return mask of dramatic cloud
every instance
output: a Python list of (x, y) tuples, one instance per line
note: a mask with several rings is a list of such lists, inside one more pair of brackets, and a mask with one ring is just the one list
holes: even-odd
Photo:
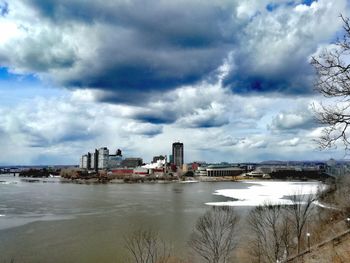
[(26, 1), (15, 0), (0, 3), (0, 29), (2, 33), (0, 40), (0, 65), (18, 73), (32, 73), (45, 80), (53, 80), (56, 84), (71, 88), (87, 88), (101, 91), (97, 99), (101, 101), (136, 105), (149, 101), (160, 92), (217, 78), (217, 68), (228, 62), (229, 72), (223, 83), (237, 93), (264, 92), (274, 92), (286, 94), (310, 93), (312, 74), (307, 59), (315, 51), (320, 43), (329, 41), (340, 28), (341, 22), (336, 16), (346, 11), (346, 1), (281, 1), (277, 2), (263, 1), (208, 1), (190, 0), (162, 1), (148, 0), (147, 4), (140, 0), (92, 1), (86, 2), (78, 0), (51, 1), (35, 0)]
[(308, 58), (317, 48), (320, 43), (324, 41), (330, 41), (336, 31), (340, 28), (341, 20), (336, 18), (346, 10), (346, 1), (309, 1), (305, 4), (301, 4), (297, 2), (283, 1), (267, 4), (265, 11), (262, 7), (253, 14), (248, 14), (251, 18), (250, 22), (243, 30), (243, 37), (241, 38), (240, 49), (233, 53), (233, 60), (235, 63), (230, 75), (225, 79), (225, 84), (231, 87), (234, 92), (247, 94), (252, 93), (280, 93), (292, 95), (298, 95), (312, 92), (312, 70), (308, 62)]
[(206, 1), (196, 0), (146, 0), (99, 0), (93, 1), (71, 0), (0, 0), (0, 144), (3, 150), (0, 154), (0, 163), (76, 163), (80, 155), (97, 147), (121, 148), (127, 156), (141, 156), (148, 161), (156, 154), (169, 154), (172, 141), (185, 142), (186, 161), (200, 160), (215, 161), (255, 161), (273, 159), (318, 158), (326, 155), (314, 151), (313, 139), (320, 134), (321, 128), (315, 123), (310, 106), (316, 98), (312, 91), (313, 72), (308, 60), (338, 35), (341, 29), (340, 13), (348, 15), (347, 1), (311, 0), (247, 0), (243, 1), (221, 0)]
[(217, 84), (214, 85), (204, 82), (196, 86), (188, 86), (155, 96), (152, 100), (146, 103), (143, 103), (137, 107), (129, 107), (129, 111), (124, 112), (124, 116), (143, 122), (147, 122), (155, 124), (166, 124), (177, 123), (179, 126), (191, 128), (219, 127), (228, 123), (228, 108), (230, 101), (230, 93), (223, 89)]
[(207, 3), (199, 1), (150, 1), (145, 5), (143, 1), (114, 1), (84, 2), (76, 1), (31, 1), (27, 2), (15, 1), (9, 5), (10, 11), (2, 25), (8, 28), (15, 28), (15, 34), (7, 36), (0, 45), (0, 63), (16, 72), (25, 72), (36, 73), (43, 77), (51, 78), (61, 85), (74, 88), (90, 88), (113, 91), (114, 101), (123, 102), (130, 102), (132, 95), (145, 95), (149, 91), (164, 90), (199, 81), (219, 67), (231, 46), (236, 42), (235, 37), (231, 30), (236, 31), (238, 25), (234, 18), (234, 5), (227, 1), (211, 1)]
[(214, 127), (221, 126), (227, 124), (228, 124), (228, 119), (225, 118), (225, 113), (223, 105), (212, 103), (208, 108), (195, 110), (195, 113), (184, 117), (179, 119), (178, 122), (186, 127), (193, 127), (191, 128), (200, 127), (204, 128), (207, 127)]

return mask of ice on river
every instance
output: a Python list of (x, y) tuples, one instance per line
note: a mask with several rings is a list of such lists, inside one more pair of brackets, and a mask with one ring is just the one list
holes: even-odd
[(315, 194), (319, 188), (323, 188), (325, 186), (318, 182), (296, 182), (274, 181), (250, 181), (245, 183), (249, 187), (242, 189), (220, 189), (215, 191), (214, 195), (222, 196), (234, 199), (236, 199), (232, 201), (220, 202), (212, 202), (206, 203), (206, 205), (215, 206), (255, 206), (262, 205), (267, 202), (275, 204), (291, 204), (291, 202), (287, 197), (296, 194)]

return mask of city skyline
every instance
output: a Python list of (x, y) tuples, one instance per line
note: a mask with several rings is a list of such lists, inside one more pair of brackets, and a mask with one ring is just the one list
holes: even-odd
[(181, 1), (149, 1), (146, 8), (139, 0), (91, 2), (82, 4), (79, 0), (63, 1), (47, 1), (0, 0), (0, 165), (75, 164), (81, 154), (99, 146), (118, 147), (128, 156), (139, 156), (148, 161), (155, 155), (171, 154), (171, 143), (179, 141), (184, 143), (186, 150), (184, 162), (198, 161), (217, 162), (256, 162), (268, 160), (315, 160), (344, 159), (344, 148), (319, 151), (314, 139), (319, 138), (322, 127), (314, 120), (313, 107), (326, 100), (313, 90), (314, 71), (308, 61), (342, 34), (342, 21), (338, 15), (350, 16), (347, 0), (331, 1), (324, 0), (268, 1)]

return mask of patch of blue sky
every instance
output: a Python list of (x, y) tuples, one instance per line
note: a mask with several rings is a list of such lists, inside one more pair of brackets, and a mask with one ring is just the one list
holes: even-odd
[(317, 0), (302, 0), (301, 4), (302, 2), (302, 4), (310, 6), (313, 2), (317, 2)]
[(4, 16), (8, 14), (9, 12), (9, 10), (8, 3), (6, 2), (1, 3), (0, 1), (0, 16)]
[[(309, 6), (314, 2), (317, 2), (317, 0), (302, 0), (300, 1), (290, 1), (286, 3), (285, 3), (282, 5), (289, 6), (295, 6), (299, 4), (301, 4)], [(272, 12), (279, 8), (281, 5), (281, 4), (276, 2), (272, 2), (267, 5), (266, 6), (266, 10), (270, 12)]]
[(61, 96), (65, 95), (68, 91), (63, 89), (57, 88), (44, 83), (33, 74), (23, 75), (17, 74), (13, 74), (5, 68), (0, 68), (0, 106), (9, 106), (16, 105), (22, 101), (34, 98), (35, 97), (43, 97), (47, 98)]
[(38, 80), (38, 78), (33, 74), (18, 74), (12, 73), (5, 67), (0, 67), (0, 80), (20, 81), (33, 82), (37, 82)]
[(279, 4), (275, 3), (270, 3), (266, 6), (266, 10), (270, 12), (272, 12), (278, 8), (279, 6)]

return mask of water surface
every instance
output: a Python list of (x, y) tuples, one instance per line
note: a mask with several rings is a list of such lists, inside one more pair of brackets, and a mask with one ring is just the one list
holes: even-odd
[[(125, 251), (123, 243), (123, 237), (138, 228), (155, 228), (165, 240), (173, 245), (175, 253), (182, 255), (186, 253), (186, 243), (197, 218), (209, 208), (205, 203), (230, 202), (232, 198), (215, 194), (224, 189), (239, 190), (246, 189), (247, 195), (253, 183), (235, 182), (199, 183), (183, 184), (179, 183), (159, 184), (105, 184), (89, 185), (69, 183), (62, 183), (56, 178), (42, 179), (32, 183), (24, 181), (17, 177), (1, 175), (0, 183), (0, 262), (14, 258), (16, 262), (122, 262), (125, 257)], [(238, 213), (244, 215), (251, 208), (243, 207), (235, 207)]]

